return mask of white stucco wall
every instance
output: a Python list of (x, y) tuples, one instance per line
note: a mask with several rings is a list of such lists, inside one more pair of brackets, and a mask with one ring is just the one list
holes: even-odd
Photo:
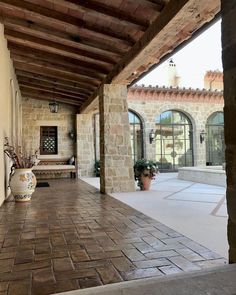
[(0, 24), (0, 107), (0, 173), (0, 206), (6, 197), (10, 193), (7, 189), (9, 173), (9, 169), (10, 165), (4, 154), (4, 138), (9, 137), (11, 143), (21, 142), (21, 96), (16, 78), (13, 67), (9, 52), (7, 48), (7, 42), (4, 36), (4, 29), (2, 24)]

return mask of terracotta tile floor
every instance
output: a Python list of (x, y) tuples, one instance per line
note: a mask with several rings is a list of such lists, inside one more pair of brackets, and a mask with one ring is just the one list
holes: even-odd
[(106, 195), (101, 195), (96, 189), (81, 181), (70, 179), (63, 179), (59, 180), (49, 180), (50, 187), (36, 189), (31, 202), (22, 204), (11, 201), (5, 202), (0, 209), (0, 294), (18, 295), (33, 294), (48, 294), (136, 279), (175, 273), (185, 271), (193, 271), (211, 266), (223, 264), (227, 262), (218, 255), (160, 223), (116, 200)]

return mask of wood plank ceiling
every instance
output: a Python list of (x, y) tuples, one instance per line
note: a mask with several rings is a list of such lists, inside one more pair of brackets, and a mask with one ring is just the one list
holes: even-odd
[(191, 37), (192, 33), (201, 27), (205, 22), (209, 21), (219, 12), (220, 6), (218, 0), (198, 1), (176, 0), (27, 0), (0, 0), (0, 20), (4, 25), (5, 33), (22, 95), (28, 97), (47, 100), (53, 100), (77, 106), (81, 111), (94, 100), (97, 95), (99, 87), (104, 83), (124, 83), (128, 85), (143, 72), (148, 70), (150, 66), (159, 61), (161, 57), (171, 51), (184, 40)]

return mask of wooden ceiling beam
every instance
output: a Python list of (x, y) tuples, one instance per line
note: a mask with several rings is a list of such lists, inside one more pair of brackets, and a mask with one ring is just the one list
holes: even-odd
[[(94, 40), (88, 37), (84, 34), (80, 36), (78, 33), (78, 30), (72, 31), (68, 28), (65, 30), (60, 30), (60, 27), (55, 27), (54, 25), (53, 30), (53, 36), (59, 43), (61, 42), (75, 47), (75, 45), (90, 49), (95, 48), (101, 54), (105, 53), (106, 54), (110, 53), (117, 56), (123, 55), (131, 46), (125, 45), (121, 43), (119, 47), (114, 45), (110, 42), (103, 42), (105, 41), (100, 39)], [(0, 15), (0, 21), (6, 26), (10, 28), (14, 28), (20, 31), (25, 32), (37, 32), (38, 35), (42, 34), (43, 35), (52, 35), (52, 27), (46, 22), (40, 22), (38, 25), (37, 23), (16, 17), (12, 17), (5, 14)]]
[(54, 101), (59, 102), (70, 105), (77, 107), (78, 107), (82, 104), (74, 101), (70, 101), (69, 99), (56, 98), (53, 98), (49, 96), (43, 96), (39, 94), (33, 93), (30, 91), (22, 89), (21, 91), (21, 95), (24, 97), (34, 99), (43, 100), (51, 102)]
[(128, 32), (122, 33), (118, 31), (115, 32), (109, 28), (104, 28), (99, 26), (89, 24), (89, 23), (70, 15), (59, 12), (53, 9), (48, 8), (32, 3), (22, 0), (1, 0), (0, 5), (0, 11), (7, 13), (13, 16), (19, 15), (24, 19), (28, 20), (37, 21), (37, 20), (50, 22), (52, 26), (61, 26), (65, 29), (68, 27), (76, 29), (78, 33), (82, 32), (93, 35), (96, 39), (96, 36), (100, 37), (109, 41), (121, 41), (126, 42), (130, 45), (135, 43), (135, 40), (130, 36)]
[(69, 95), (76, 96), (79, 92), (80, 97), (87, 98), (92, 93), (87, 93), (82, 91), (82, 90), (66, 86), (65, 85), (61, 86), (57, 84), (56, 83), (43, 81), (31, 78), (28, 78), (23, 76), (17, 75), (17, 78), (19, 85), (22, 84), (41, 87), (46, 87), (52, 89), (53, 89), (58, 92), (59, 91), (65, 93)]
[(99, 75), (98, 73), (94, 72), (89, 72), (83, 69), (72, 64), (63, 64), (58, 63), (54, 60), (42, 60), (38, 58), (34, 57), (31, 57), (14, 53), (15, 52), (11, 52), (10, 54), (13, 61), (16, 61), (31, 65), (41, 66), (47, 68), (54, 69), (55, 71), (68, 72), (73, 74), (73, 73), (79, 76), (91, 79), (99, 84), (104, 76), (105, 75)]
[(82, 87), (86, 88), (90, 90), (94, 90), (97, 88), (98, 84), (93, 81), (88, 81), (84, 79), (80, 79), (82, 78), (70, 73), (64, 73), (40, 66), (32, 65), (28, 65), (24, 63), (15, 61), (13, 64), (15, 68), (21, 70), (37, 74), (39, 74), (55, 78), (58, 78), (64, 80), (73, 81), (75, 82)]
[[(40, 48), (40, 46), (52, 48), (57, 51), (66, 52), (70, 54), (76, 55), (80, 58), (86, 61), (94, 63), (98, 63), (97, 61), (102, 64), (109, 64), (113, 65), (117, 63), (118, 60), (111, 57), (106, 56), (90, 52), (69, 46), (57, 43), (58, 42), (51, 41), (41, 38), (36, 37), (32, 35), (30, 35), (6, 28), (5, 28), (4, 32), (6, 37), (11, 37), (15, 38), (20, 39), (25, 42), (29, 41), (28, 42), (37, 44), (37, 47)], [(51, 39), (53, 40), (53, 34)]]
[(102, 77), (110, 72), (107, 69), (102, 66), (86, 62), (73, 58), (65, 56), (60, 55), (56, 53), (46, 52), (44, 50), (38, 49), (30, 48), (24, 45), (17, 45), (10, 41), (8, 41), (8, 47), (10, 51), (11, 52), (18, 55), (23, 55), (23, 56), (35, 58), (40, 60), (49, 61), (47, 60), (52, 61), (58, 63), (58, 64), (67, 66), (68, 64), (73, 65), (92, 76), (95, 74), (96, 77), (96, 75)]
[(80, 100), (84, 100), (88, 98), (89, 97), (80, 93), (74, 94), (68, 92), (64, 90), (59, 90), (55, 87), (49, 86), (49, 87), (45, 85), (34, 83), (27, 82), (20, 80), (18, 80), (19, 86), (25, 87), (31, 89), (33, 89), (41, 91), (46, 91), (52, 94), (52, 95), (57, 94), (62, 95), (69, 98), (70, 99)]
[(23, 70), (16, 69), (15, 71), (18, 79), (25, 78), (27, 78), (32, 79), (37, 81), (52, 83), (53, 85), (57, 85), (55, 87), (59, 86), (64, 88), (64, 87), (76, 92), (79, 91), (87, 95), (91, 95), (91, 94), (93, 91), (93, 89), (84, 88), (84, 85), (81, 86), (81, 85), (75, 82), (61, 79), (57, 77), (56, 78), (45, 76), (41, 74), (23, 71)]
[(163, 4), (164, 0), (160, 1), (162, 0), (135, 0), (135, 3), (140, 5), (144, 7), (148, 7), (149, 8), (157, 11), (161, 11), (162, 10), (165, 3), (164, 2)]
[(20, 87), (21, 91), (31, 93), (33, 94), (42, 96), (51, 98), (51, 100), (58, 99), (62, 99), (70, 101), (74, 101), (76, 103), (81, 103), (82, 100), (83, 102), (83, 99), (79, 97), (75, 98), (69, 98), (63, 94), (53, 93), (50, 91), (39, 89), (34, 88), (30, 86), (21, 85), (23, 86)]
[(90, 64), (93, 69), (93, 65), (102, 69), (107, 70), (112, 67), (111, 66), (111, 65), (106, 64), (103, 62), (93, 60), (93, 62), (87, 60), (89, 59), (85, 58), (82, 58), (82, 57), (72, 53), (65, 51), (60, 50), (46, 46), (40, 45), (36, 43), (20, 39), (20, 38), (9, 36), (7, 35), (5, 36), (8, 41), (9, 44), (12, 44), (21, 46), (25, 46), (29, 48), (32, 48), (36, 50), (40, 50), (49, 53), (56, 54), (63, 57), (67, 57), (72, 59), (76, 59), (79, 61), (80, 61), (85, 64), (85, 63), (89, 66)]
[(101, 49), (74, 41), (68, 35), (64, 34), (63, 38), (60, 34), (56, 34), (54, 30), (53, 33), (48, 29), (43, 29), (39, 27), (38, 29), (34, 29), (30, 28), (28, 23), (25, 21), (16, 22), (18, 21), (10, 19), (12, 20), (2, 18), (2, 22), (6, 29), (22, 33), (39, 38), (53, 42), (62, 45), (78, 49), (77, 50), (77, 53), (82, 55), (86, 54), (86, 56), (92, 55), (92, 57), (96, 56), (102, 60), (106, 57), (116, 61), (120, 59), (122, 52), (118, 54), (113, 52), (109, 50), (101, 50)]
[(21, 59), (23, 58), (18, 59), (15, 57), (12, 62), (16, 65), (25, 65), (26, 68), (31, 68), (40, 69), (44, 70), (45, 75), (49, 75), (47, 74), (50, 73), (54, 75), (59, 75), (57, 76), (65, 79), (69, 79), (73, 81), (82, 82), (88, 85), (94, 86), (94, 87), (98, 86), (101, 82), (102, 81), (93, 78), (82, 75), (79, 73), (74, 72), (76, 71), (66, 69), (63, 67), (49, 65), (46, 63), (40, 63), (39, 61), (36, 63), (30, 63), (26, 60)]
[[(96, 18), (100, 17), (108, 21), (118, 22), (128, 26), (140, 30), (145, 30), (149, 25), (148, 20), (144, 20), (137, 17), (126, 12), (127, 11), (122, 10), (117, 7), (112, 7), (100, 2), (92, 0), (88, 1), (68, 0), (56, 0), (56, 4), (66, 8), (88, 14)], [(46, 0), (51, 3), (55, 3), (55, 0)]]

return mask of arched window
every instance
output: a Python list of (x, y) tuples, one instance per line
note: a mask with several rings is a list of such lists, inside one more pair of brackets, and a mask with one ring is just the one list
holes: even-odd
[(178, 167), (189, 166), (193, 166), (193, 156), (192, 133), (192, 126), (191, 122), (187, 116), (181, 112), (169, 110), (164, 112), (156, 118), (156, 129), (155, 133), (156, 147), (156, 159), (160, 171), (177, 171)]
[(225, 162), (225, 153), (224, 132), (224, 116), (223, 112), (215, 112), (208, 118), (206, 126), (206, 165), (222, 165), (223, 162)]
[(143, 131), (141, 119), (135, 113), (131, 111), (129, 111), (129, 115), (130, 131), (131, 143), (132, 153), (132, 157), (134, 161), (143, 158)]

